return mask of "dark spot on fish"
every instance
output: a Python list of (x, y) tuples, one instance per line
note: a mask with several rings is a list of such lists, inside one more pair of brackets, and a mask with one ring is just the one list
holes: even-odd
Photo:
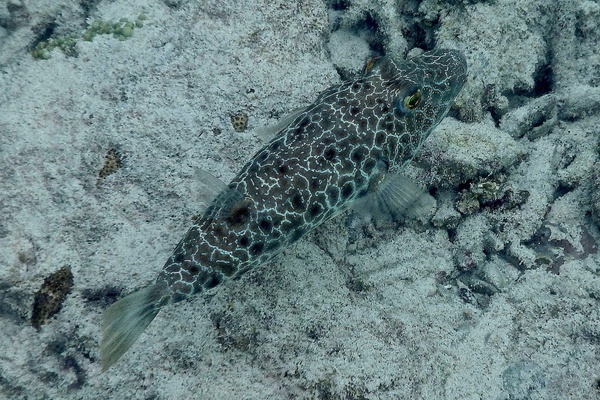
[(214, 227), (214, 231), (213, 231), (215, 236), (223, 236), (225, 235), (225, 231), (224, 227), (220, 224), (218, 224)]
[(221, 272), (226, 276), (230, 276), (237, 272), (237, 268), (228, 261), (218, 261), (218, 263), (214, 264), (213, 267), (216, 270)]
[(227, 220), (232, 226), (236, 227), (240, 226), (244, 224), (249, 220), (250, 214), (250, 208), (246, 205), (241, 205), (241, 206), (233, 209), (230, 214)]
[(259, 227), (265, 232), (267, 232), (267, 233), (271, 231), (273, 225), (272, 224), (268, 219), (261, 219), (259, 223)]
[(251, 173), (255, 173), (259, 170), (259, 166), (257, 162), (253, 162), (248, 170)]
[(180, 290), (174, 286), (174, 289), (175, 290), (172, 297), (172, 301), (175, 302), (183, 301), (187, 297), (185, 294), (181, 293), (177, 290)]
[(293, 138), (296, 140), (302, 140), (304, 137), (304, 133), (305, 135), (306, 131), (303, 127), (296, 127), (293, 132)]
[(275, 141), (277, 142), (273, 142), (270, 146), (270, 149), (273, 151), (278, 149), (280, 147), (280, 143), (279, 141)]
[(371, 159), (366, 160), (363, 167), (366, 173), (369, 174), (374, 168), (376, 164), (376, 162), (375, 160), (370, 158)]
[(365, 150), (362, 148), (358, 148), (353, 151), (351, 156), (352, 160), (356, 162), (357, 163), (361, 162), (364, 158)]
[(382, 132), (379, 132), (376, 134), (375, 141), (376, 146), (382, 146), (385, 141), (386, 137), (386, 134)]
[(304, 118), (298, 123), (297, 128), (304, 128), (309, 125), (310, 121), (310, 117), (308, 116), (304, 116)]
[(354, 190), (352, 183), (348, 182), (350, 183), (345, 184), (341, 191), (341, 194), (342, 198), (347, 199), (353, 194)]
[(191, 265), (190, 267), (189, 265), (189, 270), (190, 274), (195, 275), (199, 272), (200, 268), (196, 265)]
[(264, 248), (264, 243), (262, 242), (257, 242), (251, 246), (249, 250), (251, 255), (255, 256), (261, 254)]
[(295, 193), (292, 197), (291, 199), (292, 205), (296, 210), (302, 210), (304, 207), (304, 201), (302, 195), (299, 193)]
[(201, 254), (195, 255), (193, 258), (194, 260), (197, 265), (211, 265), (212, 262), (209, 254), (205, 254), (203, 253)]
[(282, 231), (286, 234), (288, 234), (293, 230), (297, 228), (302, 225), (302, 221), (299, 217), (294, 217), (289, 220), (287, 224), (286, 224), (282, 227)]
[(222, 275), (213, 273), (207, 280), (204, 284), (205, 289), (209, 289), (213, 288), (222, 282)]
[(292, 234), (290, 239), (292, 243), (300, 239), (306, 232), (304, 229), (296, 229)]
[(365, 118), (361, 118), (359, 122), (359, 129), (363, 131), (365, 131), (367, 129), (368, 125), (368, 120)]
[(173, 260), (174, 263), (182, 263), (184, 260), (184, 255), (180, 252), (179, 252), (174, 255)]
[(242, 236), (239, 240), (239, 244), (244, 247), (247, 247), (250, 243), (250, 238), (247, 236)]
[(334, 160), (335, 157), (337, 153), (336, 149), (332, 147), (330, 147), (324, 151), (324, 157), (325, 159), (330, 161)]
[(339, 189), (336, 187), (329, 187), (327, 190), (327, 195), (331, 204), (332, 205), (334, 205), (336, 203), (337, 203), (339, 196)]
[(281, 164), (277, 169), (280, 174), (285, 174), (289, 171), (289, 167), (285, 164)]
[(262, 161), (264, 161), (268, 158), (270, 153), (267, 151), (263, 151), (258, 158)]
[(317, 216), (320, 212), (322, 209), (322, 207), (319, 203), (312, 205), (309, 210), (309, 216), (313, 218)]
[(389, 104), (386, 103), (385, 105), (384, 103), (381, 109), (382, 112), (386, 113), (390, 111), (390, 109)]
[(317, 190), (320, 186), (320, 180), (316, 178), (312, 178), (310, 182), (309, 188), (313, 191)]
[(350, 108), (350, 114), (354, 116), (355, 116), (361, 112), (360, 107), (354, 106)]
[(355, 81), (351, 86), (352, 89), (355, 90), (361, 89), (360, 88), (361, 84), (360, 86), (361, 81)]

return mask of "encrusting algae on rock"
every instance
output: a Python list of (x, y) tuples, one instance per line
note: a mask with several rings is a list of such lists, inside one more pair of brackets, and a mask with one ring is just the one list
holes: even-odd
[(263, 263), (319, 225), (351, 207), (368, 208), (372, 214), (402, 215), (402, 210), (426, 206), (430, 198), (413, 183), (397, 174), (398, 170), (414, 157), (422, 143), (445, 116), (466, 80), (467, 65), (464, 56), (456, 50), (437, 49), (400, 62), (385, 56), (369, 62), (364, 75), (357, 79), (334, 86), (321, 93), (313, 103), (290, 118), (290, 122), (249, 161), (188, 231), (164, 266), (155, 283), (119, 300), (105, 311), (100, 348), (103, 371), (115, 363), (130, 347), (163, 307), (214, 287)]

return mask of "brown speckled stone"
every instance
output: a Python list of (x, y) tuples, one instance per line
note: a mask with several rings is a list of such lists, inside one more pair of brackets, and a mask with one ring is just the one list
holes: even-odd
[(50, 318), (59, 312), (65, 299), (70, 292), (73, 285), (73, 276), (69, 266), (65, 266), (47, 277), (37, 293), (35, 295), (31, 320), (32, 326), (39, 330)]

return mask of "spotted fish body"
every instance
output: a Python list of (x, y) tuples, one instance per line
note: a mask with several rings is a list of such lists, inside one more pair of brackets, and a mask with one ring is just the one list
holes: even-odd
[(131, 345), (164, 305), (182, 300), (194, 294), (214, 287), (220, 283), (267, 261), (280, 251), (320, 224), (347, 209), (358, 199), (377, 191), (388, 175), (398, 170), (414, 156), (422, 143), (443, 118), (466, 80), (466, 63), (463, 55), (453, 50), (433, 50), (399, 63), (385, 56), (368, 65), (368, 72), (356, 80), (333, 86), (318, 96), (316, 100), (283, 129), (248, 162), (179, 243), (154, 284), (126, 297), (107, 309), (105, 314), (101, 353), (104, 370), (116, 361)]

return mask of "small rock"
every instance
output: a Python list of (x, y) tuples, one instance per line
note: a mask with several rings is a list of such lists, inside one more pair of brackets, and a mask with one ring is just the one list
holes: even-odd
[(231, 116), (231, 122), (233, 127), (236, 132), (242, 132), (246, 130), (248, 126), (248, 115), (245, 113), (240, 111), (234, 115)]
[(59, 312), (65, 299), (70, 292), (73, 285), (73, 276), (69, 266), (65, 266), (47, 277), (37, 293), (35, 294), (31, 322), (32, 326), (38, 330), (53, 316)]
[(492, 121), (486, 121), (479, 123), (465, 124), (448, 117), (424, 144), (421, 157), (416, 161), (426, 170), (431, 171), (433, 183), (443, 188), (454, 188), (463, 182), (467, 182), (479, 177), (492, 175), (514, 164), (523, 151), (521, 145), (514, 140), (509, 134), (495, 127)]
[(548, 134), (557, 122), (557, 99), (555, 95), (547, 95), (535, 99), (523, 106), (507, 113), (502, 119), (500, 123), (500, 129), (507, 132), (514, 138), (520, 138), (525, 136), (533, 140)]
[(121, 167), (122, 163), (122, 157), (116, 149), (112, 148), (108, 150), (105, 156), (105, 161), (103, 166), (99, 173), (99, 179), (103, 179), (110, 175), (114, 173)]

